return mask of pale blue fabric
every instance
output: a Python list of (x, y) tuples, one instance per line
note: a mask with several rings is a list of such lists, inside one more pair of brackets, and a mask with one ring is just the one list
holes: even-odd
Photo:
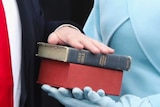
[(48, 95), (55, 98), (66, 107), (151, 107), (149, 100), (146, 98), (142, 99), (138, 97), (131, 95), (126, 95), (122, 96), (118, 102), (114, 101), (113, 99), (108, 96), (105, 96), (105, 94), (101, 94), (104, 92), (100, 91), (96, 92), (94, 91), (89, 87), (84, 88), (83, 92), (82, 90), (78, 88), (74, 88), (72, 91), (64, 88), (59, 88), (59, 89), (52, 87), (48, 85), (43, 85), (42, 88), (44, 91), (48, 92)]
[[(106, 44), (115, 49), (115, 53), (129, 55), (132, 57), (132, 63), (131, 68), (129, 72), (124, 72), (123, 83), (121, 95), (122, 96), (126, 94), (130, 94), (138, 96), (142, 98), (145, 97), (149, 99), (153, 107), (160, 107), (160, 45), (160, 6), (160, 0), (95, 0), (94, 7), (84, 28), (85, 33), (89, 36), (98, 40)], [(132, 100), (132, 96), (127, 98)]]

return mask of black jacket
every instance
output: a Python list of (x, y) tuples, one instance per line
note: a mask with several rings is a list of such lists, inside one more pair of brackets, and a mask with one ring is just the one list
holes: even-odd
[(45, 21), (43, 13), (39, 4), (38, 0), (17, 0), (21, 21), (22, 27), (22, 55), (21, 76), (22, 86), (20, 103), (20, 107), (60, 107), (58, 102), (52, 98), (51, 98), (46, 95), (42, 94), (43, 91), (41, 90), (40, 85), (36, 83), (38, 75), (40, 59), (36, 57), (35, 56), (35, 55), (37, 51), (37, 47), (36, 43), (39, 41), (46, 41), (48, 34), (53, 31), (56, 27), (64, 23), (68, 23), (64, 21), (62, 22), (49, 22)]

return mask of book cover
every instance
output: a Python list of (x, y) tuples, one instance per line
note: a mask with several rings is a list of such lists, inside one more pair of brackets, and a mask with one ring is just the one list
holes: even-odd
[(113, 54), (94, 54), (87, 50), (83, 49), (76, 49), (71, 47), (59, 45), (56, 45), (40, 42), (38, 44), (38, 51), (37, 56), (50, 59), (66, 62), (80, 64), (86, 65), (93, 66), (110, 69), (123, 70), (128, 71), (130, 67), (131, 63), (131, 57), (129, 56)]
[(48, 59), (42, 58), (41, 63), (39, 75), (38, 80), (37, 82), (41, 84), (48, 84), (55, 87), (63, 87), (71, 89), (75, 87), (78, 87), (82, 89), (86, 86), (89, 86), (93, 88), (93, 90), (97, 91), (98, 89), (102, 89), (104, 90), (106, 94), (114, 95), (118, 95), (120, 94), (122, 81), (123, 71), (120, 70), (106, 69), (98, 67), (84, 65), (72, 63), (65, 62)]

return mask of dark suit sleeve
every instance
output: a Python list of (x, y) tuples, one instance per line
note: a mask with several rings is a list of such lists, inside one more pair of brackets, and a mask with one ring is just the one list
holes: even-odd
[(70, 24), (76, 27), (83, 33), (82, 27), (78, 24), (74, 22), (67, 20), (63, 20), (59, 21), (50, 21), (46, 22), (45, 29), (45, 33), (46, 37), (45, 40), (47, 40), (48, 35), (54, 31), (55, 29), (61, 25), (66, 24)]

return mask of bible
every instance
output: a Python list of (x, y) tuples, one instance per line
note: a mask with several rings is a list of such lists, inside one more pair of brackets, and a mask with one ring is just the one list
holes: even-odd
[(78, 87), (82, 89), (86, 86), (90, 86), (93, 90), (97, 91), (98, 89), (102, 89), (104, 90), (106, 94), (113, 95), (117, 96), (120, 95), (121, 90), (121, 86), (122, 82), (123, 71), (119, 70), (107, 69), (91, 66), (89, 66), (78, 64), (71, 63), (53, 60), (51, 59), (42, 58), (41, 61), (40, 69), (37, 83), (42, 84), (47, 84), (51, 86), (57, 87), (63, 87), (68, 89), (72, 89), (73, 88)]
[[(41, 62), (39, 74), (38, 78), (37, 83), (42, 84), (48, 84), (55, 87), (62, 87), (66, 88), (71, 89), (75, 87), (78, 87), (82, 89), (86, 86), (90, 86), (94, 90), (102, 89), (104, 90), (106, 94), (115, 95), (120, 95), (122, 82), (122, 79), (124, 71), (124, 67), (121, 66), (117, 68), (117, 67), (118, 66), (114, 67), (113, 66), (117, 65), (117, 63), (123, 63), (125, 62), (125, 70), (128, 70), (130, 66), (131, 62), (131, 58), (127, 56), (123, 57), (126, 61), (122, 60), (118, 62), (116, 58), (120, 59), (119, 57), (115, 57), (110, 63), (112, 62), (113, 63), (112, 67), (101, 67), (103, 66), (97, 65), (97, 66), (84, 63), (78, 63), (74, 61), (66, 60), (68, 58), (67, 54), (68, 55), (71, 48), (72, 51), (83, 52), (87, 52), (87, 56), (92, 54), (92, 57), (86, 57), (80, 58), (80, 60), (92, 60), (93, 64), (95, 60), (99, 60), (98, 57), (86, 50), (79, 50), (66, 46), (57, 45), (53, 45), (46, 43), (40, 42), (38, 43), (39, 47), (37, 55), (40, 59), (41, 57)], [(71, 58), (73, 55), (73, 60), (77, 60), (78, 59), (74, 57), (76, 56), (77, 58), (77, 53), (72, 53)], [(102, 54), (97, 55), (102, 57)], [(126, 62), (127, 57), (128, 58), (128, 62)], [(91, 58), (96, 58), (94, 59), (89, 59)], [(115, 62), (116, 64), (114, 65)], [(126, 68), (127, 65), (127, 69)]]
[(54, 45), (42, 42), (39, 42), (38, 45), (38, 52), (37, 56), (50, 59), (66, 62), (80, 64), (91, 66), (93, 66), (110, 69), (123, 70), (128, 71), (130, 67), (131, 63), (131, 58), (132, 57), (128, 56), (113, 54), (94, 54), (87, 50), (83, 49), (77, 49), (67, 46), (58, 45)]

